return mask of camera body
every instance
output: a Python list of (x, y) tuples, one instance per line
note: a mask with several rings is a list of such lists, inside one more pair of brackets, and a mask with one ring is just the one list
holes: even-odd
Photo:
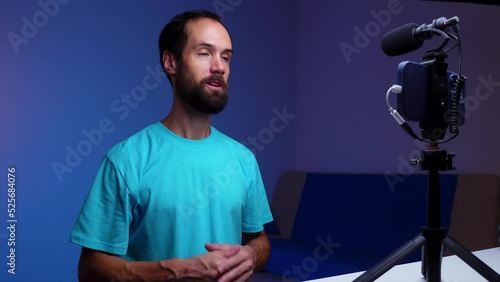
[(456, 80), (460, 77), (457, 73), (446, 71), (446, 68), (436, 68), (430, 63), (418, 63), (410, 61), (403, 61), (398, 65), (397, 74), (397, 84), (402, 86), (402, 92), (398, 95), (397, 102), (397, 110), (406, 120), (420, 122), (433, 125), (436, 127), (445, 128), (452, 122), (456, 126), (464, 124), (465, 110), (464, 104), (465, 94), (465, 84), (460, 85)]

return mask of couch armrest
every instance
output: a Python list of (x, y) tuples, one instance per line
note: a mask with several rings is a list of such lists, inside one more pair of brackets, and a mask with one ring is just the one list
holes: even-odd
[(498, 237), (498, 227), (500, 224), (500, 179), (498, 176), (489, 174), (461, 174), (458, 179), (449, 231), (448, 233), (468, 249), (472, 251), (495, 247), (499, 246)]
[(307, 176), (307, 172), (295, 171), (288, 171), (283, 174), (278, 181), (271, 204), (271, 209), (274, 219), (274, 223), (280, 238), (290, 239), (291, 237), (298, 208), (305, 181)]

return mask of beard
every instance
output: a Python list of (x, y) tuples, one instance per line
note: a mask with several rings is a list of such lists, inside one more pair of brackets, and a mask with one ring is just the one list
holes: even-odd
[[(193, 76), (186, 70), (184, 65), (180, 64), (178, 69), (177, 78), (178, 76), (177, 87), (177, 91), (180, 97), (187, 105), (200, 112), (206, 114), (219, 114), (224, 108), (228, 99), (228, 87), (222, 75), (218, 74), (214, 74), (208, 77), (204, 78), (197, 82)], [(217, 83), (223, 88), (219, 91), (213, 90), (207, 90), (206, 87), (208, 81)]]

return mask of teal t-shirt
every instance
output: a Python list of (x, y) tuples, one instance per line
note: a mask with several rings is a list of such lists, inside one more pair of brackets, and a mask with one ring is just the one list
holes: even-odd
[(211, 135), (201, 140), (192, 140), (183, 138), (174, 134), (161, 123), (157, 122), (145, 128), (112, 148), (106, 155), (88, 194), (70, 237), (70, 241), (81, 246), (118, 255), (128, 260), (147, 261), (175, 258), (187, 258), (207, 252), (204, 247), (205, 243), (241, 244), (242, 232), (252, 233), (262, 231), (265, 223), (273, 221), (258, 165), (253, 154), (246, 147), (211, 127)]

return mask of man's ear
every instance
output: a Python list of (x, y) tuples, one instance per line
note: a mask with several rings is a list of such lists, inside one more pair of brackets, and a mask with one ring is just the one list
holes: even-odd
[(175, 57), (171, 52), (167, 51), (166, 50), (163, 54), (163, 58), (162, 59), (163, 63), (163, 67), (168, 74), (173, 75), (171, 74), (176, 74), (177, 64), (176, 58)]

